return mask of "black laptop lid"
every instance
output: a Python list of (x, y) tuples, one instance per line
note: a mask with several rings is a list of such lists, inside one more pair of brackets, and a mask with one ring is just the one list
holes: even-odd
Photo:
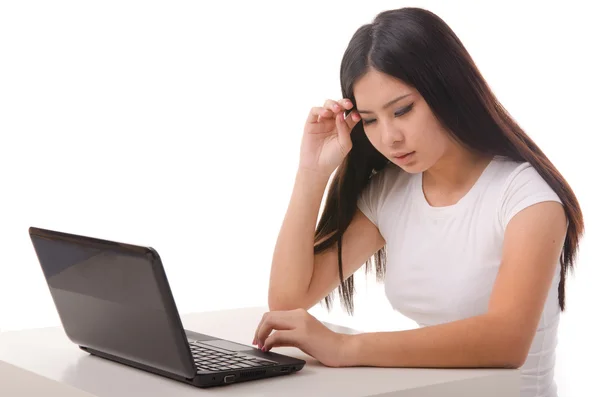
[(29, 234), (66, 334), (73, 342), (83, 347), (137, 362), (161, 370), (191, 379), (195, 373), (193, 361), (181, 322), (158, 254), (151, 247), (142, 247), (31, 227)]

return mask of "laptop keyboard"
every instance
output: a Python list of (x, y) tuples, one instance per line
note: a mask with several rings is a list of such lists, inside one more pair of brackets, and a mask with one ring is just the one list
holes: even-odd
[(272, 366), (279, 363), (238, 352), (234, 352), (218, 348), (198, 342), (189, 342), (193, 358), (198, 372), (203, 371), (242, 370), (268, 366)]

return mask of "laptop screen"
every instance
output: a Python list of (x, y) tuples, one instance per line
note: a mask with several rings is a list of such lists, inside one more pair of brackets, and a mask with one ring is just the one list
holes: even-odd
[(33, 232), (31, 238), (57, 310), (67, 336), (76, 344), (124, 359), (142, 363), (172, 373), (189, 376), (195, 372), (192, 359), (160, 260), (152, 251), (111, 242), (71, 235), (44, 233), (38, 235)]

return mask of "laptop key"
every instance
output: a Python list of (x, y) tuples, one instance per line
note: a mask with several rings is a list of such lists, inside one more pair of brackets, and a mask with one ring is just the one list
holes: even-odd
[(272, 363), (277, 364), (275, 361), (271, 361), (267, 359), (259, 357), (249, 355), (245, 355), (244, 358), (248, 360), (260, 361), (264, 362), (268, 362)]
[(259, 364), (262, 366), (273, 366), (276, 365), (272, 362), (268, 361), (258, 361), (258, 365)]
[(250, 367), (261, 367), (262, 365), (258, 363), (252, 361), (249, 361), (241, 363), (242, 364), (248, 365)]

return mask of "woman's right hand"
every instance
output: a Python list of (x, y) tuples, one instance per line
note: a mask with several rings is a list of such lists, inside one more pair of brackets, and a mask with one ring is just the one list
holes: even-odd
[(327, 100), (322, 107), (316, 107), (312, 108), (305, 124), (301, 147), (300, 160), (300, 168), (309, 170), (329, 177), (341, 163), (352, 147), (350, 136), (351, 131), (360, 119), (358, 113), (354, 110), (344, 119), (344, 110), (352, 110), (353, 104), (348, 98), (337, 101)]

